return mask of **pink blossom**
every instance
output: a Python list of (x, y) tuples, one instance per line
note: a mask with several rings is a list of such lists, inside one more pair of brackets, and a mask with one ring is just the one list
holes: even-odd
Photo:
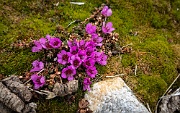
[(109, 7), (108, 9), (108, 6), (104, 6), (101, 12), (101, 14), (105, 16), (106, 17), (111, 16), (112, 15), (112, 11)]
[(34, 41), (34, 45), (36, 45), (32, 47), (32, 52), (38, 52), (42, 50), (42, 47), (39, 41)]
[(83, 90), (85, 91), (86, 90), (90, 91), (90, 85), (91, 83), (90, 78), (86, 78), (88, 77), (84, 78), (83, 83)]
[(72, 55), (76, 55), (78, 52), (78, 47), (76, 46), (71, 46), (70, 48), (70, 52)]
[(87, 27), (85, 28), (87, 33), (90, 34), (94, 34), (96, 31), (96, 26), (94, 25), (91, 24), (93, 23), (89, 23), (85, 26)]
[(33, 74), (31, 77), (32, 82), (33, 80), (34, 85), (34, 89), (38, 89), (44, 85), (45, 83), (45, 77), (43, 76), (38, 76), (37, 74)]
[(95, 60), (93, 58), (89, 58), (85, 60), (84, 59), (83, 66), (87, 68), (89, 67), (93, 67), (95, 64)]
[(55, 48), (60, 48), (62, 43), (62, 41), (58, 38), (50, 38), (49, 43), (49, 44), (51, 47), (57, 49)]
[(92, 37), (92, 39), (96, 46), (102, 46), (102, 42), (103, 38), (98, 36), (97, 34), (93, 34)]
[(49, 40), (46, 38), (40, 38), (39, 41), (41, 45), (44, 49), (51, 49), (53, 47), (49, 44)]
[(103, 24), (102, 29), (103, 33), (108, 34), (106, 33), (110, 33), (115, 30), (112, 26), (113, 26), (112, 22), (108, 22), (106, 25), (104, 21)]
[(78, 44), (78, 48), (81, 50), (85, 50), (86, 48), (86, 41), (82, 40), (80, 40)]
[(34, 72), (42, 70), (44, 67), (44, 63), (40, 61), (36, 60), (34, 62), (33, 60), (33, 64), (32, 62), (33, 67), (30, 71), (30, 72)]
[(78, 53), (78, 55), (82, 61), (83, 63), (84, 61), (87, 57), (86, 52), (86, 50), (80, 50)]
[(107, 54), (106, 56), (103, 52), (100, 56), (100, 60), (96, 62), (98, 62), (100, 65), (106, 65), (107, 63)]
[(86, 70), (87, 75), (91, 78), (95, 78), (95, 75), (98, 73), (96, 67), (94, 66), (92, 67), (88, 67)]
[(81, 64), (82, 62), (79, 56), (75, 55), (74, 55), (70, 57), (72, 58), (71, 59), (70, 62), (73, 68), (77, 69)]
[(94, 58), (96, 62), (97, 62), (101, 61), (102, 53), (100, 52), (95, 51), (94, 54), (93, 58)]
[(71, 55), (70, 53), (65, 51), (66, 50), (61, 50), (61, 51), (62, 52), (57, 54), (58, 61), (57, 59), (58, 63), (59, 63), (64, 65), (68, 63), (69, 63), (69, 62)]
[(87, 48), (86, 49), (86, 53), (87, 57), (90, 57), (94, 55), (95, 48), (89, 47)]
[(74, 75), (76, 74), (76, 69), (73, 68), (73, 66), (69, 66), (65, 68), (62, 70), (61, 78), (62, 77), (63, 78), (67, 78), (69, 81), (74, 79)]
[(78, 43), (76, 39), (72, 39), (74, 40), (68, 40), (67, 43), (69, 47), (76, 46), (77, 46)]

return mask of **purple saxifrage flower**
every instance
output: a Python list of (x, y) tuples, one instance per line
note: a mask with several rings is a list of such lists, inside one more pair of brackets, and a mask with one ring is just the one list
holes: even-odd
[(86, 48), (90, 47), (91, 48), (95, 48), (96, 46), (94, 42), (95, 41), (90, 40), (86, 42), (85, 46)]
[(58, 38), (50, 38), (49, 43), (49, 44), (52, 48), (56, 48), (55, 49), (60, 47), (62, 43), (62, 41)]
[(91, 47), (87, 47), (89, 48), (86, 48), (86, 53), (87, 57), (90, 57), (94, 55), (95, 48)]
[(88, 68), (89, 67), (93, 67), (95, 64), (95, 60), (93, 58), (89, 58), (85, 60), (84, 61), (83, 63), (84, 67)]
[(110, 33), (115, 30), (112, 26), (113, 26), (112, 22), (108, 22), (106, 25), (104, 21), (103, 24), (102, 29), (103, 33), (108, 34), (106, 33)]
[(91, 83), (90, 78), (86, 78), (88, 77), (84, 78), (83, 83), (83, 90), (85, 91), (86, 90), (90, 91), (90, 85)]
[(45, 38), (49, 40), (51, 39), (51, 36), (47, 34)]
[(85, 26), (87, 27), (85, 28), (87, 33), (90, 34), (94, 34), (96, 31), (96, 26), (94, 25), (91, 24), (93, 23), (89, 23)]
[(71, 58), (70, 62), (73, 68), (77, 69), (81, 64), (82, 62), (80, 58), (81, 57), (76, 56), (78, 55), (74, 55), (72, 56), (71, 57)]
[(44, 38), (40, 38), (39, 41), (41, 45), (44, 49), (52, 49), (52, 47), (49, 43), (50, 39), (51, 41), (51, 36), (50, 35), (46, 35), (46, 37)]
[(67, 78), (69, 81), (74, 79), (74, 75), (76, 74), (76, 69), (75, 69), (71, 66), (67, 66), (69, 67), (64, 68), (62, 71), (61, 77), (63, 78)]
[(81, 50), (85, 50), (86, 48), (86, 42), (84, 40), (80, 40), (78, 44), (78, 48)]
[(76, 46), (71, 46), (70, 48), (70, 52), (72, 55), (76, 55), (78, 52), (78, 47)]
[(47, 49), (46, 44), (47, 46), (48, 42), (46, 38), (40, 38), (39, 41), (41, 45), (44, 49)]
[(30, 72), (34, 72), (42, 70), (44, 67), (44, 63), (40, 61), (36, 60), (34, 62), (33, 60), (33, 64), (32, 62), (33, 67), (30, 71)]
[(33, 74), (31, 77), (32, 82), (33, 80), (34, 85), (34, 89), (38, 89), (44, 85), (45, 83), (45, 77), (43, 76), (38, 76), (37, 74)]
[(36, 45), (32, 47), (32, 52), (38, 52), (42, 50), (42, 47), (39, 41), (34, 41), (34, 45)]
[(83, 63), (84, 61), (87, 57), (86, 52), (86, 50), (79, 50), (78, 53), (78, 55), (82, 61)]
[(68, 40), (67, 43), (69, 47), (76, 46), (77, 46), (77, 42), (78, 43), (76, 39), (72, 39), (74, 40)]
[(71, 55), (70, 53), (65, 51), (66, 50), (61, 50), (61, 51), (62, 52), (57, 54), (58, 61), (57, 59), (58, 63), (59, 63), (64, 65), (68, 63), (69, 63), (69, 62)]
[(101, 14), (105, 16), (106, 17), (111, 16), (112, 15), (112, 11), (109, 7), (108, 9), (108, 6), (104, 6), (101, 12)]
[(101, 61), (102, 53), (100, 52), (95, 51), (94, 54), (94, 56), (93, 57), (96, 62), (97, 62)]
[(92, 39), (96, 46), (102, 46), (102, 43), (101, 43), (103, 39), (103, 38), (98, 36), (97, 34), (93, 34), (92, 37)]
[(98, 73), (96, 67), (94, 66), (92, 67), (88, 67), (86, 70), (87, 75), (91, 78), (95, 78), (95, 75)]
[(106, 56), (103, 52), (100, 57), (100, 59), (101, 60), (97, 61), (100, 65), (106, 65), (107, 63), (107, 54)]

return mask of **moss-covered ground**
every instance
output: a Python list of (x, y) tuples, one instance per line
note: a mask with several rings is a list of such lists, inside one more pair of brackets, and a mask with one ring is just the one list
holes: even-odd
[[(155, 106), (158, 99), (165, 91), (175, 78), (180, 70), (180, 0), (105, 0), (80, 0), (86, 3), (81, 6), (69, 4), (69, 1), (63, 0), (0, 0), (0, 70), (0, 74), (7, 75), (15, 74), (20, 75), (27, 71), (29, 71), (31, 67), (31, 62), (41, 56), (41, 54), (36, 54), (32, 53), (30, 48), (26, 49), (16, 48), (12, 48), (11, 44), (21, 40), (23, 41), (30, 42), (31, 40), (43, 37), (47, 34), (55, 35), (56, 26), (60, 26), (66, 27), (71, 22), (75, 20), (83, 20), (90, 16), (95, 7), (99, 7), (103, 3), (107, 4), (113, 9), (113, 14), (108, 20), (113, 22), (113, 26), (117, 29), (114, 31), (120, 34), (119, 44), (122, 46), (129, 44), (132, 49), (131, 53), (126, 53), (114, 56), (110, 58), (107, 67), (98, 67), (99, 73), (104, 79), (106, 75), (125, 73), (122, 77), (138, 97), (144, 104), (148, 103), (153, 112), (155, 110)], [(38, 113), (72, 113), (76, 111), (78, 100), (85, 94), (81, 91), (75, 94), (77, 98), (69, 105), (65, 98), (57, 98), (52, 100), (40, 101), (38, 103)], [(180, 87), (180, 84), (176, 83), (176, 87)], [(135, 76), (135, 68), (137, 68)], [(71, 26), (77, 25), (76, 23)]]

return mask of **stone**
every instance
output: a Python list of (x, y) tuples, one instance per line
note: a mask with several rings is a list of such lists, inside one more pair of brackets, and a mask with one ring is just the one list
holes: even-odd
[(161, 101), (158, 107), (158, 113), (179, 113), (180, 111), (180, 88), (177, 89), (177, 90), (170, 95), (165, 96), (161, 98)]
[(140, 102), (138, 101), (136, 97), (131, 90), (120, 77), (115, 77), (117, 78), (114, 78), (99, 82), (94, 84), (91, 90), (86, 94), (85, 95), (85, 99), (88, 100), (89, 104), (89, 108), (94, 112), (92, 113), (149, 113), (149, 112), (145, 106)]

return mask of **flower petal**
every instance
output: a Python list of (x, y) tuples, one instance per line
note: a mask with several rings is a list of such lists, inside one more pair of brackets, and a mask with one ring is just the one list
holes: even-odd
[(108, 32), (105, 26), (102, 26), (102, 29), (103, 33), (107, 34)]
[(44, 86), (45, 81), (45, 77), (43, 76), (42, 75), (40, 81)]
[(36, 68), (33, 68), (29, 71), (31, 72), (40, 71)]
[(39, 68), (42, 69), (44, 68), (44, 63), (43, 62), (39, 62)]
[(42, 50), (38, 47), (36, 46), (35, 46), (32, 47), (32, 52), (38, 52)]
[(33, 74), (31, 77), (32, 82), (33, 81), (36, 81), (38, 79), (38, 75), (37, 74)]
[(61, 77), (63, 78), (67, 78), (66, 74), (63, 72), (62, 71)]
[(111, 16), (112, 14), (112, 10), (110, 9), (108, 9), (106, 14), (107, 16)]
[(46, 39), (50, 40), (51, 38), (51, 36), (50, 35), (46, 35)]
[(68, 80), (70, 81), (74, 79), (74, 77), (72, 76), (68, 76)]
[(40, 87), (40, 85), (38, 84), (34, 84), (34, 89), (39, 89)]
[(47, 48), (46, 45), (47, 39), (45, 38), (40, 38), (39, 41), (42, 47), (45, 49)]
[(106, 27), (111, 28), (112, 28), (113, 25), (112, 22), (108, 22), (106, 25)]

